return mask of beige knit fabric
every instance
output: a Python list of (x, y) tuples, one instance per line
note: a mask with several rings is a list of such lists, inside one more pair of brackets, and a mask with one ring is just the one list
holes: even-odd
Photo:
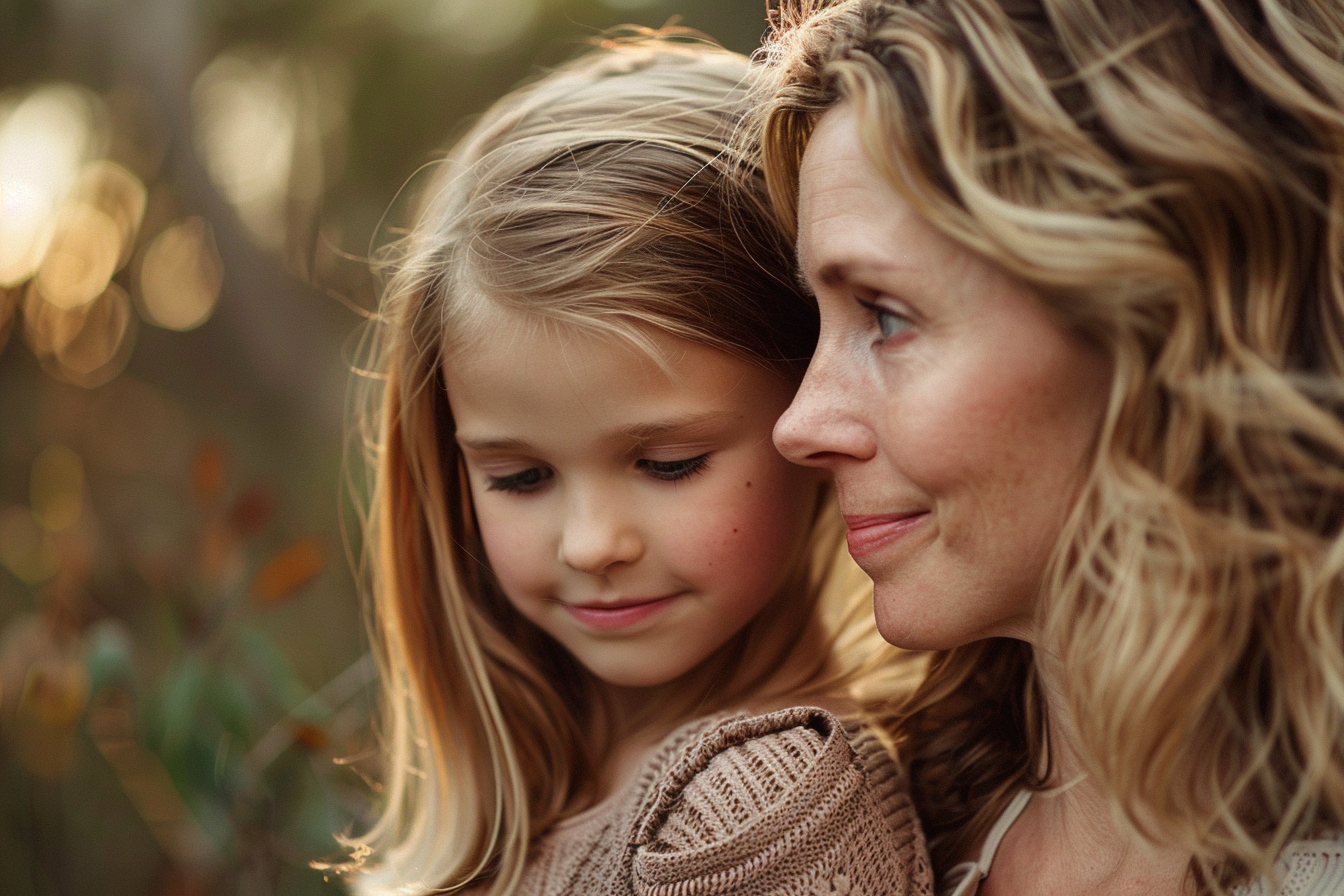
[(818, 708), (796, 707), (764, 715), (701, 720), (674, 733), (656, 749), (628, 787), (593, 810), (557, 825), (537, 842), (517, 893), (532, 896), (635, 894), (642, 896), (758, 896), (932, 896), (932, 878), (922, 832), (910, 801), (904, 773), (870, 732), (848, 731), (836, 717)]

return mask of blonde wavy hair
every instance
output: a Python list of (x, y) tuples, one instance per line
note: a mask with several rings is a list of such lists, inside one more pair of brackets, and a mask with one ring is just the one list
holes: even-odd
[[(650, 328), (713, 347), (798, 381), (816, 340), (816, 310), (793, 280), (790, 244), (776, 228), (762, 179), (731, 148), (729, 138), (745, 110), (750, 76), (746, 58), (675, 31), (628, 33), (503, 98), (472, 127), (431, 177), (413, 227), (387, 254), (388, 279), (372, 338), (373, 395), (361, 418), (368, 449), (371, 493), (364, 527), (372, 638), (381, 673), (382, 812), (366, 835), (351, 839), (353, 884), (360, 893), (428, 893), (479, 885), (488, 893), (508, 893), (518, 881), (530, 842), (556, 822), (593, 802), (598, 768), (612, 744), (588, 742), (593, 721), (602, 718), (602, 693), (572, 655), (512, 609), (486, 564), (444, 385), (443, 365), (470, 337), (482, 309), (503, 307), (553, 326), (595, 332), (652, 350)], [(804, 645), (822, 645), (787, 695), (843, 695), (875, 706), (904, 685), (872, 624), (865, 579), (843, 561), (842, 528), (828, 494), (822, 493), (804, 557), (766, 610), (684, 680), (684, 715), (712, 712), (758, 694), (770, 672), (787, 664)]]
[[(795, 225), (798, 167), (815, 122), (839, 102), (856, 111), (867, 152), (892, 185), (939, 231), (1019, 277), (1069, 326), (1113, 358), (1114, 379), (1089, 476), (1054, 554), (1042, 591), (1043, 638), (1057, 654), (1085, 765), (1114, 799), (1120, 821), (1150, 839), (1190, 850), (1196, 884), (1214, 892), (1268, 870), (1288, 840), (1344, 826), (1344, 266), (1344, 5), (1291, 0), (844, 0), (785, 7), (761, 56), (768, 70), (757, 123), (769, 187), (787, 228)], [(940, 653), (897, 724), (938, 869), (967, 854), (1018, 787), (1042, 787), (1049, 768), (1045, 705), (1028, 645), (993, 639)]]

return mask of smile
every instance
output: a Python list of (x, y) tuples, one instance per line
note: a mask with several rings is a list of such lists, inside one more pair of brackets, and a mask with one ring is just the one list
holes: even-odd
[(613, 631), (631, 626), (653, 615), (680, 597), (681, 592), (663, 597), (651, 598), (636, 598), (600, 603), (578, 604), (564, 604), (565, 608), (577, 621), (590, 628), (603, 631)]
[(847, 527), (846, 540), (850, 555), (857, 559), (875, 552), (879, 550), (908, 533), (927, 518), (927, 512), (917, 512), (877, 515), (846, 515), (844, 519)]

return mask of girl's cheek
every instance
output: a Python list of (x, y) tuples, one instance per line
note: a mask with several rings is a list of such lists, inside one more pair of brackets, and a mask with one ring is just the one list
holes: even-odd
[(786, 565), (804, 537), (811, 513), (812, 490), (799, 476), (757, 476), (741, 477), (731, 492), (712, 505), (699, 524), (701, 536), (694, 548), (704, 559), (705, 566), (730, 564), (757, 577), (772, 578), (772, 568)]
[(477, 505), (477, 516), (487, 561), (506, 591), (526, 590), (540, 586), (545, 576), (539, 559), (543, 556), (542, 547), (538, 542), (538, 535), (524, 521), (507, 514), (492, 513), (490, 509)]

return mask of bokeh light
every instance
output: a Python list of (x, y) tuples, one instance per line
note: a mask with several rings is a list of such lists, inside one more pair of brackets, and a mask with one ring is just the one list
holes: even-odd
[(419, 35), (428, 33), (446, 42), (454, 51), (471, 56), (487, 55), (507, 49), (529, 33), (535, 25), (541, 6), (540, 0), (403, 0), (398, 8), (402, 25), (409, 32)]
[(95, 300), (83, 306), (68, 310), (49, 303), (38, 294), (35, 284), (29, 289), (23, 305), (24, 335), (30, 347), (48, 373), (60, 380), (89, 388), (104, 384), (120, 373), (129, 357), (134, 323), (133, 309), (127, 292), (115, 282), (109, 284)]
[(156, 237), (146, 250), (141, 267), (139, 283), (142, 314), (153, 324), (167, 329), (183, 331), (197, 327), (209, 317), (217, 301), (222, 281), (223, 271), (210, 226), (203, 218), (192, 217), (175, 224)]
[(117, 222), (100, 209), (80, 204), (66, 209), (57, 220), (50, 243), (35, 278), (35, 287), (43, 299), (60, 309), (71, 310), (92, 302), (107, 288), (121, 255), (122, 243)]
[(102, 108), (96, 97), (88, 91), (64, 83), (40, 87), (11, 106), (0, 124), (0, 286), (14, 286), (31, 276), (37, 270), (52, 237), (61, 205), (85, 160), (97, 151), (97, 122)]
[(71, 191), (71, 201), (82, 207), (97, 210), (108, 216), (116, 224), (120, 250), (116, 266), (119, 270), (129, 259), (146, 210), (148, 192), (144, 183), (126, 167), (105, 159), (99, 159), (85, 165)]
[(285, 234), (284, 206), (293, 162), (299, 113), (297, 91), (289, 66), (283, 60), (251, 47), (229, 50), (214, 59), (197, 77), (192, 93), (196, 143), (204, 163), (216, 187), (230, 201), (255, 238), (269, 249), (282, 246)]
[(315, 52), (280, 55), (260, 47), (244, 44), (223, 51), (203, 69), (192, 87), (194, 135), (198, 153), (216, 188), (228, 200), (255, 243), (268, 250), (282, 250), (303, 226), (342, 160), (349, 75), (344, 64), (334, 57)]
[[(46, 372), (58, 380), (91, 388), (102, 385), (120, 373), (130, 355), (135, 320), (128, 294), (113, 278), (131, 258), (148, 202), (148, 190), (137, 174), (101, 155), (110, 147), (114, 118), (98, 95), (70, 84), (54, 83), (0, 101), (0, 348), (17, 320), (21, 319), (23, 336)], [(135, 145), (135, 139), (122, 139), (122, 150)]]

